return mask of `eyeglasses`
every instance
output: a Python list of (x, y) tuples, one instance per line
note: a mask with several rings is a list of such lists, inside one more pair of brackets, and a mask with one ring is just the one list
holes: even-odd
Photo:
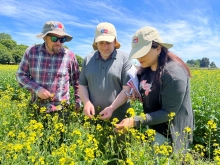
[(59, 39), (60, 43), (64, 43), (66, 41), (66, 37), (60, 38), (55, 36), (49, 35), (48, 35), (51, 39), (52, 42), (57, 42)]

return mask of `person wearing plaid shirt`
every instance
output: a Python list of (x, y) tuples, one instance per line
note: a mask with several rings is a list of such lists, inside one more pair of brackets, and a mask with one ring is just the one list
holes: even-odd
[(41, 44), (32, 46), (27, 49), (24, 54), (16, 74), (16, 78), (19, 84), (24, 88), (30, 91), (32, 95), (31, 102), (32, 104), (36, 103), (40, 107), (46, 107), (46, 113), (58, 112), (70, 104), (70, 85), (72, 85), (74, 89), (75, 103), (75, 110), (79, 110), (81, 103), (78, 92), (78, 81), (80, 72), (78, 64), (76, 57), (73, 52), (63, 47), (63, 43), (73, 40), (71, 36), (65, 32), (64, 26), (62, 23), (55, 21), (49, 21), (45, 23), (45, 24), (41, 33), (37, 35), (37, 38), (43, 38), (45, 43)]

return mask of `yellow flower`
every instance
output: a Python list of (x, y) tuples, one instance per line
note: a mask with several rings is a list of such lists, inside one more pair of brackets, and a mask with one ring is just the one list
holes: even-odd
[(8, 134), (9, 137), (15, 137), (15, 135), (14, 131), (10, 131)]
[(214, 148), (215, 147), (218, 147), (220, 145), (216, 143), (213, 143)]
[(44, 157), (40, 157), (39, 160), (40, 164), (44, 164), (45, 162), (44, 161)]
[(60, 159), (59, 160), (60, 164), (63, 165), (65, 164), (66, 160), (66, 158), (62, 158)]
[(147, 134), (149, 142), (150, 141), (154, 141), (155, 139), (156, 131), (152, 129), (148, 129), (144, 132)]
[(40, 113), (45, 113), (46, 111), (46, 107), (41, 107), (40, 109)]
[(190, 133), (191, 132), (191, 128), (187, 127), (184, 129), (185, 134), (186, 133)]
[(36, 104), (33, 105), (34, 109), (38, 109), (40, 107)]
[(151, 137), (156, 135), (156, 131), (152, 129), (147, 129), (145, 132), (147, 133), (148, 137)]
[(102, 126), (99, 124), (97, 124), (96, 129), (96, 130), (101, 131), (103, 130)]
[(127, 164), (130, 165), (134, 165), (134, 164), (131, 159), (132, 158), (127, 158), (126, 161)]
[(140, 120), (146, 120), (146, 114), (142, 113), (138, 116), (142, 119)]
[(91, 119), (87, 116), (84, 116), (84, 120), (87, 121), (85, 120)]
[(23, 145), (21, 144), (15, 144), (13, 147), (13, 148), (15, 152), (19, 152), (23, 149)]
[(209, 129), (214, 130), (216, 130), (217, 126), (215, 122), (213, 120), (209, 120), (207, 124)]
[(93, 149), (89, 148), (86, 148), (84, 152), (86, 153), (86, 157), (92, 159), (90, 158), (94, 159), (95, 155), (94, 157), (94, 153)]
[(82, 135), (80, 131), (78, 130), (74, 130), (71, 134), (72, 136), (76, 135), (81, 136)]
[(175, 112), (171, 112), (167, 115), (170, 117), (170, 120), (173, 120), (174, 115), (175, 117)]
[(119, 122), (118, 118), (113, 118), (112, 122), (111, 123), (114, 127), (115, 125), (116, 123), (117, 125), (118, 120)]
[(134, 117), (135, 115), (135, 110), (133, 108), (129, 108), (127, 111), (128, 114), (130, 114), (130, 117)]

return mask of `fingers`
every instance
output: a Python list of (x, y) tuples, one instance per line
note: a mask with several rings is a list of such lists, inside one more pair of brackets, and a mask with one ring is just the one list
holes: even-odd
[(100, 117), (101, 120), (105, 120), (110, 118), (111, 116), (108, 114), (102, 114)]
[(118, 124), (114, 125), (117, 127), (113, 129), (115, 130), (114, 131), (117, 133), (122, 133), (123, 134), (128, 132), (128, 127), (127, 127), (123, 124)]
[(92, 104), (89, 102), (85, 104), (83, 111), (84, 115), (90, 117), (88, 118), (92, 118), (95, 114), (95, 110), (93, 104)]
[(114, 132), (115, 131), (117, 133), (119, 133), (121, 129), (122, 131), (123, 127), (121, 123), (118, 124), (115, 124)]
[(116, 129), (122, 129), (124, 127), (123, 124), (119, 124), (121, 123), (115, 125)]
[(47, 90), (43, 88), (41, 89), (40, 90), (37, 94), (37, 96), (41, 98), (42, 99), (47, 99), (53, 97), (53, 95)]
[(51, 98), (52, 96), (52, 94), (47, 90), (46, 89), (45, 97), (47, 98)]
[(109, 119), (110, 117), (109, 113), (104, 110), (99, 113), (101, 121), (102, 120)]
[(84, 111), (84, 115), (90, 117), (88, 118), (92, 118), (95, 114), (94, 110), (90, 109), (88, 110), (84, 108), (83, 113)]

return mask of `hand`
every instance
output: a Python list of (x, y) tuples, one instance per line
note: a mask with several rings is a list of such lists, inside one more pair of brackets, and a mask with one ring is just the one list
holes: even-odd
[(129, 100), (133, 100), (133, 101), (138, 98), (138, 93), (134, 91), (136, 90), (134, 90), (133, 91), (133, 87), (129, 93), (127, 92), (124, 93), (127, 95), (127, 99)]
[(84, 105), (84, 110), (83, 108), (84, 115), (89, 117), (92, 118), (95, 114), (95, 110), (93, 104), (89, 101), (85, 103), (87, 104)]
[(110, 119), (112, 116), (113, 111), (114, 111), (113, 107), (109, 106), (110, 107), (107, 107), (99, 113), (101, 117), (99, 118), (102, 120)]
[(44, 88), (41, 88), (37, 94), (37, 96), (41, 98), (42, 99), (46, 99), (54, 97), (53, 96), (49, 91)]
[(120, 123), (115, 125), (115, 127), (116, 125), (115, 132), (120, 133), (127, 133), (129, 128), (135, 127), (134, 126), (135, 123), (133, 118), (125, 118), (127, 119), (123, 119)]

